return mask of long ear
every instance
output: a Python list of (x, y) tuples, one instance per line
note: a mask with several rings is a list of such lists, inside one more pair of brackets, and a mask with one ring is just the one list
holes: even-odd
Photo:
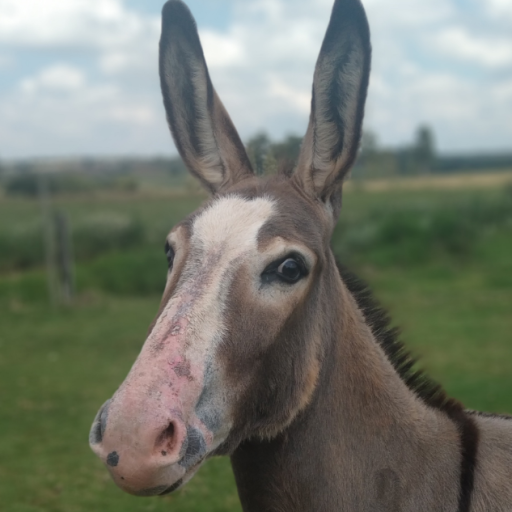
[(333, 213), (337, 218), (341, 205), (341, 189), (343, 179), (354, 162), (359, 148), (366, 95), (368, 86), (371, 56), (370, 34), (365, 12), (359, 0), (336, 0), (330, 21), (317, 63), (314, 76), (312, 106), (310, 121), (303, 143), (295, 176), (307, 192), (325, 201), (333, 209)]
[(163, 6), (162, 17), (162, 30), (159, 61), (161, 86), (168, 122), (178, 150), (191, 173), (198, 177), (210, 192), (214, 193), (253, 174), (244, 146), (230, 118), (215, 91), (211, 81), (194, 19), (186, 5), (178, 0), (170, 0)]

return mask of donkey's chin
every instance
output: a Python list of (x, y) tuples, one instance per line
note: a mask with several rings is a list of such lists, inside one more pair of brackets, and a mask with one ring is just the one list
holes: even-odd
[[(160, 496), (170, 494), (184, 485), (194, 476), (204, 461), (203, 459), (193, 467), (188, 469), (184, 468), (178, 463), (162, 469), (160, 474), (155, 474), (143, 479), (131, 480), (120, 473), (110, 470), (111, 476), (118, 487), (124, 491), (135, 496), (144, 497)], [(145, 481), (141, 486), (141, 480)]]

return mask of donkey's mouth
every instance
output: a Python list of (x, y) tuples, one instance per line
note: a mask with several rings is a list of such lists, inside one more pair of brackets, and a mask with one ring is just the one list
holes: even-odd
[(163, 496), (171, 493), (176, 490), (184, 484), (184, 478), (180, 478), (177, 482), (170, 486), (163, 485), (148, 489), (147, 489), (133, 493), (135, 495), (140, 497), (144, 497)]
[(172, 485), (167, 489), (164, 492), (160, 493), (161, 496), (169, 494), (173, 492), (179, 488), (183, 483), (184, 482), (183, 479), (180, 479), (179, 481)]
[(141, 497), (162, 496), (167, 495), (177, 490), (191, 479), (203, 463), (207, 457), (204, 457), (199, 461), (192, 467), (187, 470), (187, 471), (180, 479), (170, 486), (162, 485), (152, 488), (147, 489), (137, 492), (133, 492), (131, 493)]
[(177, 490), (194, 476), (194, 475), (203, 463), (207, 457), (203, 457), (203, 458), (187, 471), (186, 475), (182, 478), (169, 487), (164, 491), (158, 494), (162, 496), (169, 494)]

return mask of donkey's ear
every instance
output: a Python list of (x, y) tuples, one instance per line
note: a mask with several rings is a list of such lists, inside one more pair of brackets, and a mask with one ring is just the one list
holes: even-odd
[(244, 146), (231, 120), (214, 89), (209, 75), (195, 21), (186, 5), (178, 0), (170, 0), (163, 6), (159, 62), (161, 87), (168, 121), (176, 146), (190, 172), (200, 179), (209, 191), (214, 193), (253, 174)]
[(356, 158), (360, 142), (365, 100), (368, 86), (371, 56), (370, 34), (367, 19), (360, 0), (336, 0), (331, 18), (316, 66), (313, 87), (312, 109), (309, 126), (303, 143), (295, 176), (307, 192), (325, 201), (333, 209), (333, 214), (337, 217), (341, 203), (341, 189), (343, 180)]

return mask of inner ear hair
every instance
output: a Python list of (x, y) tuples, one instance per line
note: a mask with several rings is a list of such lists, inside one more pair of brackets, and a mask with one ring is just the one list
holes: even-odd
[(330, 198), (341, 205), (341, 199), (336, 199), (341, 190), (341, 183), (356, 159), (360, 142), (369, 77), (371, 57), (370, 33), (366, 16), (360, 0), (336, 0), (315, 70), (311, 114), (309, 126), (304, 140), (295, 174), (301, 184), (307, 191), (323, 200)]
[(161, 86), (167, 118), (177, 149), (191, 173), (197, 177), (210, 192), (214, 193), (252, 175), (251, 165), (243, 144), (229, 116), (217, 95), (212, 84), (204, 56), (195, 21), (186, 5), (179, 0), (170, 0), (163, 6), (159, 64)]

